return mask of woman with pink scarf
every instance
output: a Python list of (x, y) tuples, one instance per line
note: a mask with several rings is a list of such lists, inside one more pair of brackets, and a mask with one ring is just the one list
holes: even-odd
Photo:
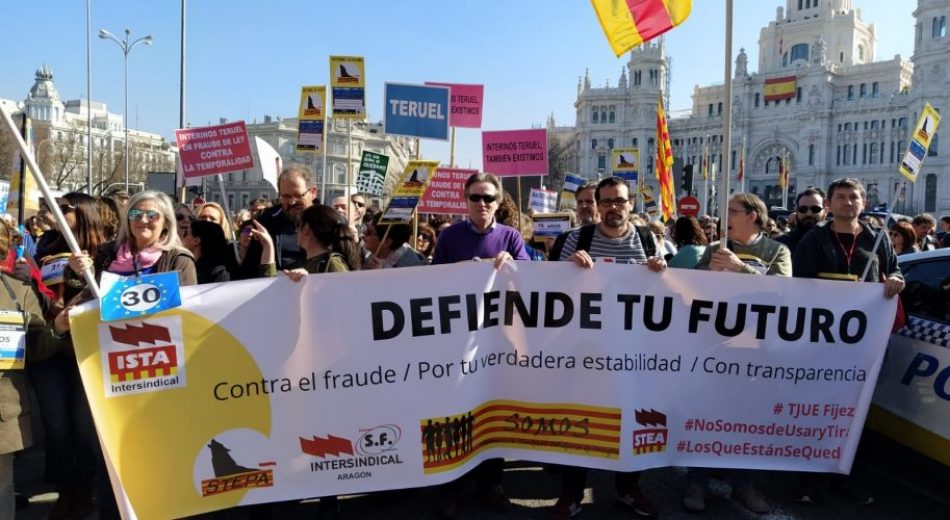
[(191, 253), (183, 247), (177, 231), (177, 222), (171, 200), (164, 194), (153, 190), (136, 193), (130, 200), (126, 214), (122, 216), (116, 240), (100, 247), (94, 260), (85, 254), (73, 255), (70, 260), (70, 267), (78, 273), (90, 266), (94, 268), (98, 279), (103, 271), (123, 276), (139, 275), (178, 271), (181, 286), (197, 284), (195, 259)]

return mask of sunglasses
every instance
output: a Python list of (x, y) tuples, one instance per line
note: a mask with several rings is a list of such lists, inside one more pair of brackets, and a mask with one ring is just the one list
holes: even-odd
[(365, 202), (353, 201), (352, 200), (352, 204), (361, 209), (365, 207), (366, 206)]
[(157, 211), (153, 210), (146, 210), (132, 209), (127, 212), (128, 219), (132, 222), (136, 222), (140, 220), (144, 215), (148, 222), (155, 222), (161, 218), (161, 213)]
[(63, 214), (67, 213), (76, 209), (76, 207), (66, 203), (58, 205), (60, 209)]
[(188, 215), (182, 213), (178, 213), (177, 215), (176, 213), (176, 220), (180, 222), (188, 218)]
[(812, 206), (800, 206), (796, 209), (800, 213), (806, 213), (810, 211), (812, 213), (817, 214), (821, 212), (823, 208), (820, 206), (814, 205)]
[(474, 203), (483, 202), (487, 204), (494, 203), (497, 199), (497, 195), (485, 194), (468, 194), (468, 200)]
[(418, 238), (422, 240), (431, 241), (431, 235), (427, 233), (419, 233)]

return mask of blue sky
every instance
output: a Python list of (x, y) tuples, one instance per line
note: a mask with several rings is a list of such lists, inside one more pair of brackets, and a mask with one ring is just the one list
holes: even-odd
[[(411, 83), (434, 81), (485, 84), (484, 127), (487, 131), (541, 126), (552, 111), (559, 125), (573, 125), (577, 79), (589, 68), (593, 86), (602, 86), (607, 78), (614, 86), (629, 56), (614, 58), (588, 1), (490, 0), (479, 2), (445, 2), (430, 0), (320, 2), (283, 0), (191, 0), (188, 4), (188, 44), (187, 119), (193, 127), (217, 122), (219, 117), (261, 121), (264, 115), (295, 117), (300, 86), (328, 82), (328, 55), (365, 55), (370, 119), (381, 120), (384, 81)], [(0, 98), (24, 100), (40, 64), (50, 64), (61, 96), (69, 100), (86, 96), (86, 0), (33, 0), (4, 6), (5, 22), (0, 40), (4, 53), (0, 66)], [(93, 0), (93, 33), (104, 28), (118, 35), (130, 27), (133, 38), (150, 34), (156, 39), (152, 47), (135, 47), (130, 57), (130, 125), (171, 137), (178, 124), (180, 1)], [(690, 108), (693, 85), (723, 82), (724, 0), (694, 0), (692, 16), (667, 36), (667, 49), (673, 60), (672, 110)], [(878, 36), (876, 59), (888, 59), (899, 53), (908, 59), (913, 51), (913, 1), (853, 0), (865, 21), (876, 23)], [(112, 112), (123, 112), (123, 58), (114, 42), (93, 39), (93, 100), (106, 102)], [(751, 69), (756, 68), (759, 30), (775, 17), (776, 9), (785, 0), (735, 0), (734, 53), (745, 46)], [(481, 168), (479, 129), (458, 129), (457, 164)], [(423, 140), (423, 156), (448, 162), (448, 144)]]

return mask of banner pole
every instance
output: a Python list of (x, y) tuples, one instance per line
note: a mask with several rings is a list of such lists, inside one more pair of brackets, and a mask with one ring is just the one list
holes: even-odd
[(788, 209), (788, 197), (789, 181), (790, 177), (789, 173), (790, 165), (789, 155), (787, 151), (786, 151), (784, 159), (783, 183), (782, 204), (782, 209)]
[[(733, 0), (725, 0), (726, 5), (725, 14), (724, 83), (724, 93), (723, 133), (721, 145), (723, 160), (723, 165), (720, 182), (719, 207), (720, 228), (725, 233), (728, 228), (729, 177), (731, 170), (731, 127), (732, 105), (732, 76)], [(728, 240), (720, 240), (720, 249), (726, 248)]]
[(326, 124), (323, 137), (324, 142), (323, 147), (323, 160), (321, 180), (320, 198), (323, 205), (327, 205), (328, 201), (326, 196), (327, 174), (327, 155), (326, 144), (328, 140), (327, 137), (332, 121), (332, 117), (326, 116)]
[[(26, 182), (26, 167), (27, 161), (21, 156), (19, 171), (18, 202), (18, 225), (25, 225), (25, 204)], [(22, 122), (20, 130), (20, 134), (24, 140), (27, 138), (27, 127), (28, 117), (25, 111), (22, 115)]]
[(349, 222), (352, 213), (352, 198), (351, 187), (353, 183), (351, 167), (352, 147), (352, 120), (347, 118), (347, 158), (345, 174), (346, 186), (344, 192), (346, 195), (346, 205), (347, 211), (346, 220), (353, 226), (358, 227), (359, 223)]
[[(882, 241), (888, 228), (888, 224), (892, 217), (899, 195), (904, 189), (907, 179), (901, 176), (901, 181), (896, 189), (892, 199), (893, 203), (888, 204), (888, 212), (881, 229), (877, 237), (870, 253), (872, 259), (876, 254), (876, 252)], [(864, 281), (868, 276), (872, 263), (869, 259), (865, 267), (860, 280), (858, 281)]]
[(450, 141), (450, 166), (454, 168), (456, 166), (455, 161), (456, 134), (456, 128), (451, 126)]
[[(519, 221), (520, 219), (520, 215), (522, 212), (522, 197), (521, 180), (520, 176), (516, 178), (517, 199), (517, 203), (519, 214)], [(519, 226), (520, 228), (520, 221)]]
[(229, 228), (231, 233), (228, 239), (231, 242), (236, 261), (240, 263), (240, 257), (238, 249), (237, 241), (234, 234), (234, 228), (231, 217), (231, 210), (229, 201), (226, 192), (222, 174), (218, 174), (216, 175), (222, 199), (222, 205), (224, 206), (225, 214), (224, 218), (228, 219)]
[[(49, 202), (48, 207), (53, 214), (61, 232), (73, 254), (82, 254), (79, 246), (58, 204), (55, 203), (55, 199), (32, 153), (17, 129), (10, 115), (4, 106), (0, 106), (0, 112), (4, 121), (14, 138), (15, 143), (20, 151), (22, 160), (31, 170), (32, 174), (44, 197)], [(100, 297), (100, 290), (93, 271), (90, 267), (82, 272), (89, 288), (92, 289), (97, 298)]]

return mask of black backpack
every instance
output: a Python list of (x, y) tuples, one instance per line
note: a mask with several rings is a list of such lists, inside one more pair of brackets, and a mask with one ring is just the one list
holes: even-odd
[[(656, 243), (651, 231), (645, 226), (634, 226), (639, 236), (647, 258), (650, 258), (656, 255)], [(596, 228), (597, 224), (591, 224), (580, 227), (579, 235), (576, 250), (589, 251)], [(555, 261), (559, 260), (564, 245), (568, 235), (574, 230), (569, 230), (560, 234), (556, 239), (553, 245), (549, 256), (549, 260)]]

